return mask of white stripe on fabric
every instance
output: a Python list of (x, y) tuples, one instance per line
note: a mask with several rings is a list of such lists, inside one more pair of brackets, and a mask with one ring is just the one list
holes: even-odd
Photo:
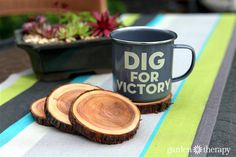
[(1, 149), (0, 154), (1, 157), (16, 157), (23, 156), (25, 152), (29, 151), (32, 146), (36, 143), (45, 135), (49, 132), (51, 131), (51, 132), (55, 131), (52, 127), (48, 127), (39, 125), (35, 122), (34, 122), (21, 132), (12, 140), (9, 142)]
[(168, 16), (165, 16), (164, 14), (164, 22), (161, 22), (153, 26), (154, 27), (158, 28), (159, 29), (170, 29), (168, 27), (171, 23), (172, 21), (180, 17), (179, 15), (173, 14), (168, 14)]
[(101, 87), (105, 81), (111, 77), (111, 75), (109, 72), (108, 74), (104, 74), (94, 75), (87, 80), (86, 83), (92, 84), (96, 86), (100, 86)]
[(12, 74), (4, 81), (0, 83), (0, 91), (4, 90), (5, 89), (13, 84), (21, 77), (26, 75), (34, 73), (33, 72), (31, 68), (26, 70), (25, 70), (21, 72)]
[[(5, 155), (3, 156), (12, 157), (21, 156), (27, 152), (30, 149), (47, 134), (51, 134), (50, 133), (54, 134), (55, 130), (56, 132), (57, 130), (51, 127), (47, 127), (39, 125), (35, 122), (31, 124), (21, 132), (9, 142), (3, 146), (0, 150), (0, 155), (1, 157), (3, 153)], [(110, 74), (102, 74), (98, 75), (93, 75), (86, 80), (85, 83), (89, 83), (94, 85), (101, 86), (105, 80), (110, 79), (108, 78), (112, 75)], [(13, 149), (11, 148), (16, 148), (17, 151), (9, 151)]]
[(141, 125), (137, 133), (133, 139), (125, 142), (121, 144), (113, 145), (106, 145), (92, 142), (83, 137), (79, 136), (72, 135), (54, 131), (55, 132), (50, 132), (41, 139), (25, 156), (30, 157), (34, 156), (35, 157), (49, 157), (53, 156), (68, 157), (68, 156), (73, 157), (83, 156), (90, 157), (96, 156), (97, 157), (103, 157), (108, 156), (112, 157), (117, 156), (123, 156), (121, 157), (128, 156), (126, 157), (132, 156), (136, 156), (141, 147), (145, 144), (144, 141), (147, 135), (149, 135), (154, 128), (153, 121), (158, 120), (162, 114), (153, 114), (151, 115), (142, 117)]

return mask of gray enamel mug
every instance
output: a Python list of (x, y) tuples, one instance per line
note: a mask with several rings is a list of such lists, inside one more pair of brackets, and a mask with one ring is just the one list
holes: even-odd
[[(194, 66), (195, 58), (195, 54), (194, 50), (191, 46), (180, 44), (174, 44), (174, 40), (177, 38), (177, 34), (173, 31), (156, 29), (151, 27), (128, 27), (122, 28), (116, 30), (111, 33), (112, 43), (112, 59), (113, 65), (112, 69), (113, 75), (113, 90), (129, 98), (135, 102), (150, 102), (159, 100), (164, 98), (170, 94), (171, 90), (172, 82), (180, 81), (188, 76), (191, 72)], [(172, 78), (173, 50), (176, 48), (181, 49), (188, 49), (192, 54), (192, 58), (191, 64), (184, 74), (175, 78)]]

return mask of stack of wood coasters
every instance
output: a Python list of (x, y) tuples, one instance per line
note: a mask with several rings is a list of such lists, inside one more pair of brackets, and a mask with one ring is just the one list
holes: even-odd
[(136, 105), (132, 101), (125, 97), (119, 94), (109, 91), (104, 90), (98, 87), (92, 85), (75, 83), (76, 84), (71, 84), (63, 85), (51, 92), (48, 97), (43, 98), (36, 101), (32, 104), (31, 109), (32, 114), (36, 121), (40, 124), (48, 126), (53, 126), (61, 131), (69, 133), (82, 135), (93, 141), (106, 144), (116, 144), (131, 139), (136, 133), (139, 126), (140, 120), (140, 112)]

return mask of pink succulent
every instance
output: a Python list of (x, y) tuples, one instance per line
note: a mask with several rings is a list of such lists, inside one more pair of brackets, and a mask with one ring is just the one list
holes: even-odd
[(96, 36), (101, 37), (106, 36), (104, 37), (109, 37), (110, 33), (117, 28), (118, 28), (119, 24), (117, 22), (117, 16), (110, 16), (108, 12), (106, 10), (106, 12), (99, 14), (101, 13), (95, 12), (93, 14), (94, 18), (95, 16), (96, 22), (90, 23), (90, 25), (92, 28), (92, 36)]
[(38, 16), (34, 18), (31, 17), (29, 21), (30, 22), (28, 22), (24, 24), (22, 29), (24, 34), (36, 34), (50, 39), (51, 38), (56, 37), (58, 30), (63, 26), (58, 24), (56, 25), (52, 25), (48, 24), (45, 17), (41, 16)]

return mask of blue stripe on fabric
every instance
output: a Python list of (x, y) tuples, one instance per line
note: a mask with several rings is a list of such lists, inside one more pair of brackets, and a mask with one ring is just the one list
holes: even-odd
[[(28, 126), (34, 122), (34, 120), (31, 113), (28, 113), (20, 119), (14, 123), (6, 129), (0, 134), (0, 148), (10, 141), (11, 140), (18, 134), (22, 131)], [(86, 81), (90, 76), (91, 75), (82, 75), (84, 76), (80, 76), (72, 80), (71, 83), (78, 83)]]
[[(140, 155), (140, 157), (144, 157), (147, 151), (155, 137), (159, 130), (161, 126), (161, 125), (169, 112), (171, 108), (171, 105), (163, 114), (158, 122), (155, 127), (144, 148)], [(216, 21), (211, 30), (208, 34), (196, 57), (196, 62), (197, 62), (203, 52), (203, 51), (205, 48), (210, 38), (217, 26), (221, 18), (220, 14), (219, 17)], [(186, 79), (184, 79), (180, 84), (172, 99), (172, 102), (175, 102), (176, 99), (184, 85), (186, 81)]]
[(19, 120), (10, 126), (0, 134), (0, 147), (1, 147), (8, 142), (20, 132), (23, 130), (29, 125), (33, 122), (34, 122), (34, 118), (33, 120), (31, 113), (29, 113), (27, 114)]
[(84, 82), (92, 75), (85, 75), (77, 77), (69, 82), (73, 83), (79, 83)]
[(148, 23), (147, 22), (146, 26), (152, 26), (152, 27), (156, 25), (161, 22), (164, 18), (165, 16), (162, 14), (161, 14), (157, 16), (152, 20)]

